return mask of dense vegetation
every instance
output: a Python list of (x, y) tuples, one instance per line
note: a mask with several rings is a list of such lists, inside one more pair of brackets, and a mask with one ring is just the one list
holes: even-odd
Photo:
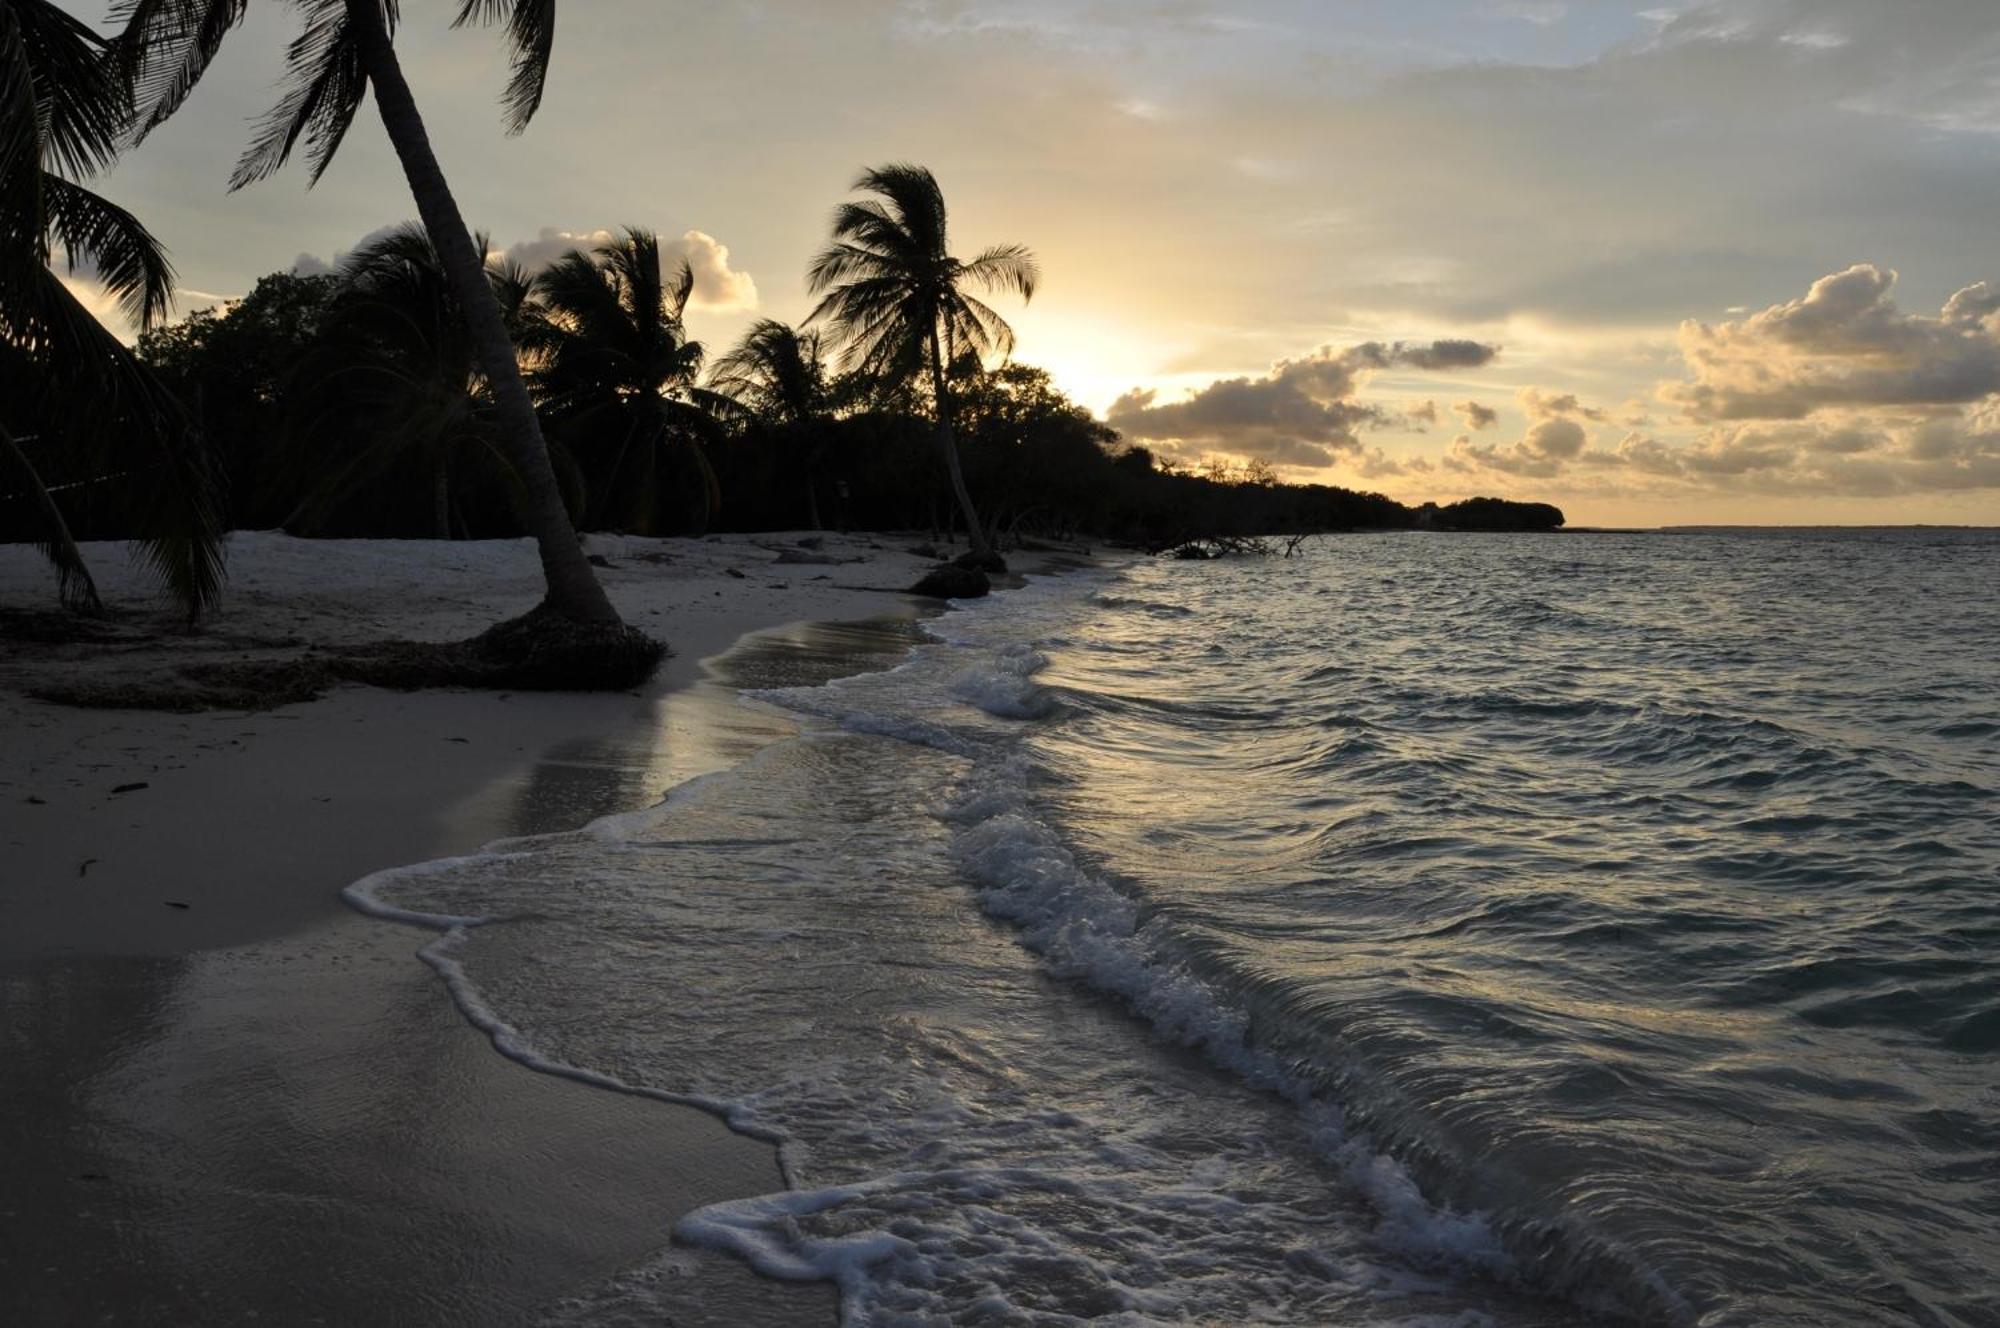
[[(650, 236), (622, 239), (615, 258), (575, 254), (537, 279), (496, 268), (570, 509), (582, 527), (658, 534), (829, 527), (964, 530), (924, 393), (880, 391), (865, 372), (835, 373), (814, 334), (763, 322), (704, 377), (704, 351), (682, 328), (683, 276), (663, 284), (658, 321), (642, 338), (647, 351), (594, 350), (560, 329), (594, 279), (606, 281), (598, 330), (641, 339), (598, 264), (630, 267), (632, 244), (657, 255)], [(224, 463), (229, 525), (333, 536), (477, 537), (519, 534), (505, 463), (483, 440), (483, 390), (462, 349), (453, 350), (448, 300), (428, 264), (420, 232), (398, 232), (352, 256), (340, 277), (271, 274), (224, 314), (207, 311), (142, 336), (138, 354), (200, 419)], [(1352, 529), (1550, 529), (1562, 523), (1556, 508), (1481, 498), (1439, 509), (1412, 509), (1383, 496), (1323, 485), (1284, 485), (1260, 469), (1176, 468), (1131, 445), (1052, 386), (1044, 370), (1014, 362), (988, 370), (964, 357), (952, 373), (957, 434), (966, 482), (1003, 544), (1013, 538), (1087, 534), (1163, 548), (1199, 536)], [(87, 486), (69, 504), (80, 537), (121, 536), (121, 506), (94, 507)]]

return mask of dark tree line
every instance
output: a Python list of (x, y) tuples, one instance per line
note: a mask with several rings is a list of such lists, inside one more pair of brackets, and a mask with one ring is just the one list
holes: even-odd
[[(965, 531), (925, 392), (885, 390), (862, 372), (836, 373), (817, 334), (762, 321), (704, 377), (704, 351), (682, 328), (686, 274), (651, 285), (658, 245), (647, 235), (627, 233), (608, 255), (573, 254), (537, 280), (496, 265), (489, 274), (521, 348), (566, 503), (581, 528), (660, 534), (832, 527)], [(390, 233), (351, 257), (339, 276), (270, 275), (225, 313), (202, 312), (142, 336), (138, 356), (198, 419), (220, 458), (228, 526), (354, 537), (492, 537), (522, 533), (505, 459), (488, 442), (483, 388), (420, 230)], [(995, 538), (1105, 537), (1163, 549), (1193, 538), (1352, 529), (1550, 529), (1562, 523), (1556, 508), (1488, 499), (1414, 510), (1384, 496), (1325, 485), (1285, 485), (1253, 472), (1199, 472), (1162, 465), (1063, 395), (1040, 368), (1013, 362), (989, 370), (964, 357), (953, 372), (955, 429), (965, 482)], [(88, 484), (63, 496), (78, 538), (124, 537), (125, 504), (94, 501)]]

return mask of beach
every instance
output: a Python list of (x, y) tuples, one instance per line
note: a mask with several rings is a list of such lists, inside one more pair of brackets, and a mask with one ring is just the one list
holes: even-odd
[[(413, 953), (430, 935), (352, 913), (339, 891), (365, 874), (646, 806), (683, 779), (734, 762), (787, 726), (744, 705), (702, 666), (748, 633), (808, 622), (911, 617), (920, 602), (883, 588), (910, 584), (927, 564), (905, 539), (829, 536), (809, 551), (793, 536), (588, 541), (612, 596), (628, 619), (669, 641), (674, 653), (653, 683), (635, 694), (399, 693), (345, 685), (318, 700), (264, 711), (81, 710), (29, 697), (50, 682), (160, 678), (188, 660), (268, 660), (380, 637), (450, 640), (532, 607), (539, 590), (531, 544), (313, 541), (252, 532), (232, 539), (232, 594), (200, 634), (181, 635), (150, 608), (120, 546), (88, 549), (114, 610), (115, 639), (64, 643), (0, 633), (0, 852), (0, 980), (8, 1070), (0, 1079), (8, 1180), (0, 1207), (0, 1318), (19, 1323), (210, 1321), (489, 1323), (523, 1321), (654, 1249), (689, 1208), (780, 1187), (773, 1151), (697, 1110), (622, 1096), (532, 1072), (495, 1054)], [(831, 1316), (828, 1288), (761, 1281), (733, 1259), (689, 1255), (686, 1323), (798, 1323)], [(0, 606), (37, 610), (54, 598), (32, 549), (0, 549)], [(773, 651), (829, 649), (795, 630), (775, 634)]]
[[(24, 698), (46, 676), (147, 689), (191, 651), (260, 660), (385, 630), (456, 635), (525, 607), (535, 588), (527, 547), (239, 540), (242, 611), (198, 636), (64, 643), (44, 624), (8, 635), (4, 1016), (0, 1309), (7, 1321), (489, 1324), (1148, 1323), (1879, 1326), (1992, 1319), (1992, 1005), (1993, 677), (1992, 532), (1906, 530), (1473, 537), (1403, 531), (1316, 541), (1294, 558), (1099, 558), (1062, 576), (1026, 557), (1005, 592), (936, 614), (899, 592), (922, 564), (909, 539), (591, 541), (624, 612), (676, 623), (669, 672), (636, 695), (334, 692), (262, 713), (61, 711)], [(358, 587), (408, 617), (364, 619)]]

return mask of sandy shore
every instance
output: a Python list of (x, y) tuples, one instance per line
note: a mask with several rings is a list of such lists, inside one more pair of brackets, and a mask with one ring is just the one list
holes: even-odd
[[(120, 548), (89, 549), (116, 615), (97, 639), (61, 641), (35, 616), (0, 618), (0, 916), (0, 992), (6, 1065), (0, 1072), (0, 1322), (520, 1323), (659, 1248), (676, 1217), (694, 1206), (779, 1185), (772, 1152), (704, 1116), (536, 1075), (499, 1057), (461, 1019), (413, 952), (426, 936), (347, 913), (337, 891), (368, 872), (646, 805), (680, 780), (738, 759), (787, 727), (701, 668), (745, 634), (789, 623), (911, 616), (916, 602), (872, 587), (907, 585), (925, 564), (907, 538), (829, 537), (811, 552), (784, 536), (592, 541), (621, 612), (669, 640), (676, 656), (643, 692), (605, 696), (388, 692), (346, 686), (315, 702), (259, 712), (78, 711), (30, 699), (49, 679), (159, 677), (191, 661), (271, 658), (385, 635), (449, 640), (526, 609), (538, 598), (535, 561), (527, 543), (307, 542), (258, 533), (233, 540), (230, 600), (200, 635), (163, 635)], [(685, 1324), (801, 1323), (831, 1318), (829, 1290), (760, 1283), (731, 1262), (689, 1255)], [(891, 649), (897, 635), (793, 630), (758, 637), (766, 668), (824, 671), (844, 652)], [(42, 609), (51, 591), (31, 549), (0, 547), (0, 610)]]

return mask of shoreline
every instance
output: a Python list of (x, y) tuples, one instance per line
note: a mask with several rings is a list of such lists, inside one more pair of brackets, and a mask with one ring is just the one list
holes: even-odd
[[(0, 1282), (10, 1323), (260, 1315), (298, 1322), (485, 1323), (519, 1321), (659, 1250), (681, 1213), (708, 1203), (782, 1188), (774, 1148), (734, 1134), (712, 1115), (540, 1075), (499, 1055), (414, 953), (435, 937), (350, 911), (339, 891), (374, 871), (471, 851), (495, 839), (576, 827), (600, 815), (647, 806), (684, 779), (735, 761), (792, 726), (744, 704), (711, 665), (743, 649), (844, 650), (801, 624), (915, 618), (923, 608), (905, 595), (808, 581), (791, 588), (726, 572), (731, 561), (765, 557), (783, 536), (642, 542), (701, 568), (652, 588), (653, 599), (612, 591), (637, 621), (671, 614), (673, 656), (653, 683), (636, 695), (395, 693), (345, 686), (318, 700), (254, 714), (66, 710), (0, 691), (10, 750), (0, 766), (0, 841), (13, 865), (0, 886), (0, 1004), (6, 1007), (11, 1071), (0, 1079), (12, 1183), (0, 1207)], [(766, 1282), (732, 1259), (687, 1251), (689, 1324), (831, 1322), (831, 1287)], [(909, 538), (826, 537), (831, 556), (867, 558), (866, 579), (906, 581)], [(18, 644), (0, 674), (20, 687)], [(252, 590), (282, 606), (282, 586)], [(251, 613), (223, 632), (259, 629)]]

